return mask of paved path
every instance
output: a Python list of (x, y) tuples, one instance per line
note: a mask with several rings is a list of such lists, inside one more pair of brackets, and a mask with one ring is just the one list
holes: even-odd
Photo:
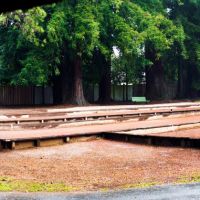
[(146, 189), (137, 189), (139, 190), (134, 189), (121, 191), (112, 192), (108, 192), (104, 193), (100, 192), (76, 194), (58, 193), (50, 193), (46, 194), (40, 193), (36, 194), (32, 193), (33, 194), (23, 193), (25, 194), (19, 193), (0, 193), (0, 200), (27, 200), (25, 199), (32, 200), (86, 200), (199, 200), (200, 198), (200, 184), (190, 184), (186, 185), (182, 185), (176, 186), (172, 185), (170, 186), (166, 186), (154, 187)]

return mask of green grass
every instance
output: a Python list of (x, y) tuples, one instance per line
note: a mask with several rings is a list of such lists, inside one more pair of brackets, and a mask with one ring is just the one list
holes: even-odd
[(129, 184), (128, 184), (122, 187), (124, 189), (131, 189), (136, 188), (134, 189), (145, 188), (151, 187), (161, 184), (157, 182), (141, 182), (143, 183)]
[(63, 183), (45, 183), (33, 182), (25, 180), (15, 180), (9, 177), (0, 177), (0, 191), (3, 192), (15, 191), (24, 192), (69, 192), (76, 191), (77, 189), (73, 187), (67, 185)]
[(101, 188), (100, 191), (103, 192), (107, 192), (111, 189), (107, 188)]
[[(13, 191), (22, 192), (70, 192), (77, 191), (80, 190), (76, 188), (65, 184), (63, 183), (43, 183), (25, 180), (16, 180), (10, 177), (0, 177), (0, 192), (9, 192)], [(136, 189), (145, 188), (161, 185), (164, 183), (157, 182), (142, 182), (134, 184), (129, 184), (116, 188), (117, 189)], [(179, 178), (176, 182), (172, 182), (172, 184), (181, 184), (196, 183), (200, 183), (200, 173), (194, 173), (190, 176), (183, 176)], [(110, 190), (111, 189), (107, 188), (103, 188), (99, 191), (106, 192)]]
[(176, 183), (176, 184), (180, 184), (195, 183), (200, 183), (200, 173), (194, 173), (190, 176), (182, 176), (181, 179), (180, 177)]
[[(196, 183), (200, 183), (200, 173), (194, 173), (190, 176), (183, 176), (179, 178), (178, 179), (176, 182), (172, 182), (171, 184), (185, 184)], [(136, 189), (145, 188), (161, 185), (165, 184), (164, 183), (154, 182), (140, 182), (142, 183), (133, 184), (129, 184), (122, 187), (120, 188), (123, 189)]]

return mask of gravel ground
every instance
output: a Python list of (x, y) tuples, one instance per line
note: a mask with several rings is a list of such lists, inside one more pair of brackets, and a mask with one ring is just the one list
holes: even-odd
[(72, 143), (60, 146), (30, 149), (29, 150), (7, 151), (0, 153), (0, 176), (13, 177), (14, 179), (35, 181), (40, 182), (46, 182), (50, 183), (55, 182), (61, 182), (74, 187), (81, 191), (90, 190), (96, 190), (104, 188), (121, 188), (128, 187), (129, 184), (137, 184), (143, 182), (170, 183), (177, 181), (178, 178), (183, 177), (189, 177), (196, 173), (200, 173), (200, 150), (177, 148), (155, 147), (131, 144), (121, 142), (109, 141), (100, 139), (91, 141)]

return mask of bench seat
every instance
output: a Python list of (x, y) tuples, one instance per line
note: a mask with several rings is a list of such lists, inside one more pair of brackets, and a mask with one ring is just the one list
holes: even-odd
[(147, 97), (142, 96), (140, 97), (132, 97), (132, 102), (139, 103), (146, 103), (151, 102), (145, 98)]

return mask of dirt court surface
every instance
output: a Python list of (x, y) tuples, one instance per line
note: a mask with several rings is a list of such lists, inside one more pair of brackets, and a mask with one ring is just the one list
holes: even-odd
[(79, 190), (95, 190), (103, 188), (112, 188), (125, 187), (130, 184), (135, 184), (143, 182), (150, 182), (167, 183), (176, 182), (180, 177), (187, 176), (191, 176), (195, 173), (200, 174), (200, 151), (198, 150), (177, 148), (155, 147), (118, 142), (100, 139), (91, 141), (72, 143), (60, 146), (39, 148), (24, 150), (0, 152), (0, 176), (11, 177), (20, 180), (26, 180), (49, 183), (63, 183), (76, 188)]

